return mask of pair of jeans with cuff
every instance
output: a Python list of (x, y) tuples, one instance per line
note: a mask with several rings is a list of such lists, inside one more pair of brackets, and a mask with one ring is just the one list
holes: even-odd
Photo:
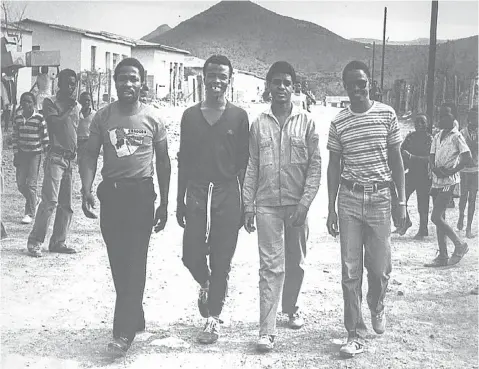
[(390, 233), (391, 229), (391, 195), (390, 188), (385, 188), (375, 192), (352, 191), (341, 184), (338, 195), (338, 215), (341, 252), (342, 280), (342, 285), (344, 304), (344, 323), (350, 339), (358, 339), (364, 341), (367, 331), (363, 318), (361, 306), (362, 302), (362, 290), (363, 266), (367, 269), (368, 286), (367, 299), (368, 306), (372, 314), (378, 314), (384, 310), (384, 300), (389, 279), (392, 268), (391, 261)]
[(293, 315), (298, 309), (298, 300), (304, 276), (305, 267), (306, 247), (309, 231), (307, 220), (303, 226), (293, 227), (290, 220), (296, 208), (296, 205), (274, 207), (258, 206), (256, 210), (258, 241), (260, 260), (259, 280), (260, 302), (260, 335), (276, 335), (276, 316), (280, 301), (282, 301), (282, 312)]
[(100, 202), (100, 228), (107, 250), (113, 280), (116, 292), (116, 299), (113, 323), (113, 337), (124, 337), (131, 343), (135, 337), (137, 331), (143, 329), (145, 324), (144, 319), (143, 300), (146, 278), (147, 254), (154, 221), (154, 206), (156, 195), (152, 178), (134, 180), (103, 180), (97, 188), (97, 195)]
[(72, 204), (72, 159), (67, 159), (56, 153), (49, 152), (44, 163), (44, 176), (42, 188), (42, 198), (37, 211), (33, 228), (28, 239), (28, 249), (39, 249), (42, 243), (44, 242), (52, 214), (56, 207), (56, 212), (53, 230), (49, 245), (49, 249), (65, 246), (66, 239), (73, 215)]
[(25, 206), (24, 215), (28, 215), (34, 217), (36, 212), (37, 198), (37, 188), (38, 176), (41, 163), (41, 152), (25, 152), (20, 150), (19, 152), (15, 154), (17, 158), (16, 175), (16, 181), (18, 189), (25, 198), (26, 201)]

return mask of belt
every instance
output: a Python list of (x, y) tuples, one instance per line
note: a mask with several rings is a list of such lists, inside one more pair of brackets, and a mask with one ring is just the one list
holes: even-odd
[(76, 153), (69, 150), (66, 150), (62, 148), (53, 146), (53, 147), (50, 148), (50, 152), (61, 156), (62, 157), (67, 160), (72, 160), (76, 158)]
[(137, 185), (141, 183), (146, 182), (151, 180), (152, 182), (152, 177), (142, 177), (140, 178), (122, 178), (116, 179), (104, 178), (103, 181), (106, 185), (113, 187), (116, 189), (129, 186)]
[(391, 182), (381, 182), (369, 184), (361, 184), (347, 180), (342, 178), (341, 180), (341, 184), (345, 185), (349, 190), (360, 192), (373, 193), (385, 188), (390, 188), (391, 186)]

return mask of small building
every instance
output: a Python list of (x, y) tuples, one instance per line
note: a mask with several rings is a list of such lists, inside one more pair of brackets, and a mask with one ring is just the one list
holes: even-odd
[(235, 70), (233, 75), (232, 82), (232, 100), (236, 102), (260, 102), (265, 88), (265, 79), (257, 76), (255, 74), (245, 71), (239, 70)]
[(343, 108), (347, 107), (350, 103), (349, 97), (347, 96), (326, 96), (325, 99), (325, 106)]
[[(25, 27), (13, 27), (2, 24), (1, 29), (2, 36), (7, 40), (6, 51), (11, 53), (17, 57), (22, 59), (21, 63), (26, 66), (26, 53), (32, 50), (32, 30)], [(21, 94), (31, 90), (31, 72), (32, 68), (27, 67), (23, 67), (18, 69), (17, 84), (17, 90), (16, 99), (18, 104), (19, 102)]]

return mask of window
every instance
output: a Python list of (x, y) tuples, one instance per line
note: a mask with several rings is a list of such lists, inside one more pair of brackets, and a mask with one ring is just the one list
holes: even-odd
[(110, 52), (106, 52), (105, 55), (105, 70), (111, 70), (111, 54)]
[[(40, 67), (36, 66), (37, 67), (32, 67), (32, 76), (38, 76), (40, 73)], [(40, 45), (33, 45), (32, 47), (32, 51), (35, 51), (40, 50)]]
[(118, 64), (119, 60), (119, 54), (113, 53), (113, 70), (115, 69), (117, 64)]
[(96, 46), (91, 46), (91, 69), (92, 71), (96, 69)]

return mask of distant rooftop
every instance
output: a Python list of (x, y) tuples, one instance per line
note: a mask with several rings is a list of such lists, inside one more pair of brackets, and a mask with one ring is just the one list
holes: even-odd
[(104, 31), (92, 31), (84, 29), (63, 25), (51, 23), (35, 20), (30, 18), (26, 18), (20, 22), (25, 23), (43, 24), (53, 29), (57, 29), (69, 32), (78, 33), (87, 37), (94, 38), (117, 43), (133, 47), (144, 48), (149, 48), (189, 55), (189, 51), (184, 50), (169, 46), (135, 39), (120, 35)]

